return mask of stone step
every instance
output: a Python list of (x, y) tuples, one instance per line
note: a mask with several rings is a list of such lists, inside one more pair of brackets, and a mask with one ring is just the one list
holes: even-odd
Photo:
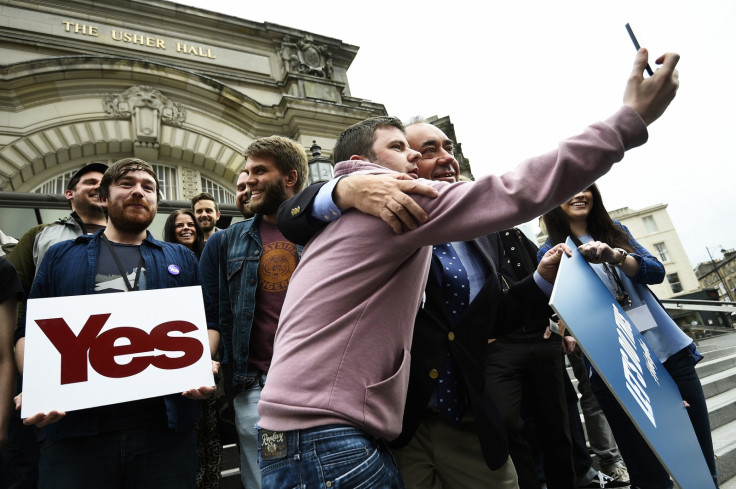
[(242, 489), (239, 466), (239, 452), (237, 446), (233, 444), (223, 446), (223, 458), (220, 483), (220, 489)]
[(736, 477), (730, 479), (725, 482), (719, 484), (720, 489), (736, 489)]
[(698, 346), (698, 351), (706, 357), (699, 363), (702, 363), (707, 360), (712, 360), (716, 358), (724, 357), (730, 355), (736, 354), (736, 346), (730, 345), (726, 345), (707, 351), (702, 351)]
[(736, 390), (729, 390), (706, 399), (710, 422), (712, 431), (731, 422), (736, 420)]
[(236, 472), (223, 471), (220, 481), (219, 488), (222, 489), (243, 489), (242, 482), (241, 482), (239, 469), (232, 469)]
[(719, 483), (736, 478), (736, 419), (712, 431), (713, 445), (716, 457), (716, 462), (719, 475)]
[(696, 344), (699, 350), (703, 354), (726, 347), (732, 346), (736, 346), (736, 333), (729, 331), (728, 333), (719, 335), (706, 339), (696, 340)]
[(226, 469), (239, 468), (239, 452), (236, 444), (229, 444), (227, 445), (223, 445), (223, 457), (222, 464), (223, 470)]
[(725, 333), (717, 336), (696, 341), (698, 348), (701, 352), (705, 351), (709, 351), (713, 349), (717, 349), (729, 346), (736, 346), (736, 330), (729, 330)]
[(701, 377), (701, 381), (706, 399), (713, 397), (719, 394), (727, 392), (732, 389), (736, 388), (736, 367), (731, 367), (705, 377)]
[(732, 352), (728, 352), (722, 356), (714, 356), (710, 353), (696, 365), (696, 371), (699, 377), (702, 379), (706, 378), (711, 375), (729, 369), (727, 368), (736, 367), (736, 349)]

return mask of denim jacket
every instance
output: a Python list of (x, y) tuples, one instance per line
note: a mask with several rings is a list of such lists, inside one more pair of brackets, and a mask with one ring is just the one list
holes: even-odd
[[(247, 377), (250, 335), (255, 312), (255, 300), (258, 283), (258, 269), (262, 253), (262, 245), (258, 225), (262, 215), (256, 214), (254, 218), (234, 224), (223, 232), (220, 248), (219, 299), (219, 320), (224, 351), (223, 363), (230, 364), (233, 372), (233, 385), (237, 388), (243, 388)], [(303, 246), (297, 246), (298, 255), (301, 256)]]
[[(93, 235), (82, 235), (71, 241), (65, 241), (54, 245), (49, 249), (41, 263), (30, 293), (29, 298), (55, 297), (94, 294), (96, 272), (101, 230)], [(194, 254), (181, 245), (156, 241), (149, 232), (139, 248), (145, 264), (147, 289), (156, 289), (200, 285), (200, 278), (197, 263)], [(68, 412), (63, 419), (46, 427), (46, 435), (50, 441), (74, 436), (93, 435), (98, 432), (98, 418), (95, 408)], [(187, 431), (193, 428), (198, 415), (198, 403), (178, 393), (164, 396), (169, 429), (179, 432)], [(179, 275), (173, 275), (166, 270), (171, 263), (177, 265), (180, 271)], [(20, 336), (25, 336), (23, 330)]]

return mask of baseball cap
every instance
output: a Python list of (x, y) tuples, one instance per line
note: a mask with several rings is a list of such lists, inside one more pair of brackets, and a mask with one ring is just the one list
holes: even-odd
[(67, 185), (67, 190), (72, 190), (80, 180), (82, 176), (90, 172), (96, 171), (104, 174), (108, 167), (107, 165), (99, 162), (93, 162), (83, 167), (75, 173), (69, 181)]

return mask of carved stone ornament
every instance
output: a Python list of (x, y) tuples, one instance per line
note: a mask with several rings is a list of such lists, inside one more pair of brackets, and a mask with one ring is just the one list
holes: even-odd
[(333, 79), (333, 70), (332, 53), (323, 45), (318, 45), (313, 42), (313, 38), (309, 35), (305, 35), (302, 39), (294, 42), (289, 35), (285, 35), (282, 40), (281, 46), (279, 52), (285, 71), (289, 73), (297, 73), (313, 75), (329, 79)]
[(194, 169), (188, 168), (182, 168), (181, 172), (181, 176), (183, 196), (185, 200), (189, 200), (200, 192), (201, 192), (199, 183), (200, 181), (200, 172)]
[(180, 102), (172, 102), (158, 90), (150, 86), (139, 85), (131, 87), (120, 93), (110, 93), (105, 96), (102, 101), (105, 112), (111, 117), (120, 118), (130, 118), (137, 109), (143, 112), (156, 113), (156, 118), (167, 125), (180, 126), (186, 119), (186, 111)]

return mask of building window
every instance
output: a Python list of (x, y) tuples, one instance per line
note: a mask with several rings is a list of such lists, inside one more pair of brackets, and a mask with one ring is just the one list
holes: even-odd
[(658, 228), (653, 216), (649, 215), (642, 218), (643, 223), (647, 232), (647, 233), (651, 234), (652, 233), (658, 232)]
[(716, 284), (719, 291), (719, 297), (722, 296), (726, 296), (726, 300), (728, 300), (728, 295), (724, 284), (719, 282), (720, 283)]
[(673, 293), (677, 293), (682, 292), (683, 289), (680, 282), (679, 277), (677, 273), (673, 273), (671, 274), (667, 274), (667, 279)]
[(159, 180), (159, 188), (162, 200), (178, 200), (176, 188), (177, 184), (177, 172), (176, 168), (159, 164), (151, 164)]
[(76, 169), (62, 174), (42, 184), (32, 191), (35, 193), (47, 194), (64, 195), (67, 185), (73, 176), (79, 169)]
[(215, 182), (204, 177), (201, 177), (201, 187), (203, 192), (210, 193), (218, 204), (235, 204), (235, 196), (234, 194)]
[(670, 261), (670, 257), (667, 249), (664, 243), (662, 242), (663, 243), (658, 243), (654, 244), (654, 246), (658, 255), (660, 261), (663, 262), (668, 262)]

